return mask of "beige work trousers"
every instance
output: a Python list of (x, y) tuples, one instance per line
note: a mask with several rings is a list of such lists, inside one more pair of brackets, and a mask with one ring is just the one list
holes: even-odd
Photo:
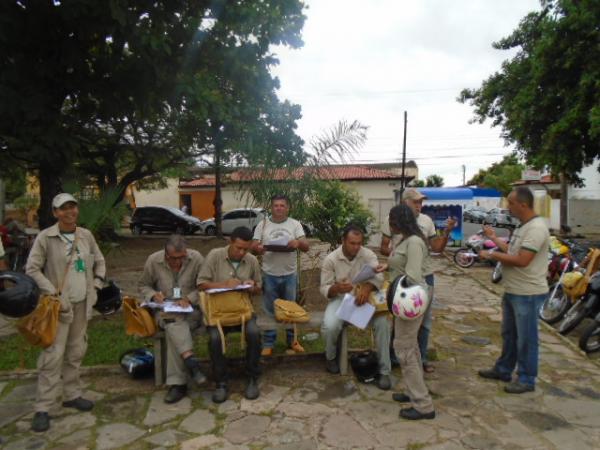
[(201, 313), (198, 309), (193, 312), (188, 314), (171, 314), (165, 317), (159, 317), (158, 322), (159, 326), (165, 330), (167, 363), (166, 382), (167, 386), (178, 385), (183, 385), (187, 384), (188, 372), (181, 355), (186, 352), (193, 350), (193, 341), (191, 331), (195, 329), (200, 325)]
[(72, 304), (73, 314), (73, 319), (71, 323), (59, 322), (55, 341), (52, 345), (41, 352), (37, 360), (38, 377), (35, 408), (35, 412), (49, 412), (54, 405), (62, 390), (62, 401), (74, 400), (82, 395), (79, 370), (83, 358), (87, 349), (87, 314), (86, 301)]
[[(413, 408), (419, 412), (424, 414), (432, 412), (434, 409), (433, 403), (427, 387), (424, 381), (422, 362), (417, 338), (419, 329), (425, 315), (413, 320), (402, 320), (395, 317), (395, 331), (394, 348), (400, 361), (403, 379), (405, 384), (405, 392), (411, 400)], [(428, 293), (431, 300), (431, 290), (429, 287)]]

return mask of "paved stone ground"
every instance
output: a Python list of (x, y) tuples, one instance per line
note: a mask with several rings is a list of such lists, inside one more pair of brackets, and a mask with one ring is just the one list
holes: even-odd
[[(210, 391), (194, 388), (188, 397), (174, 406), (162, 403), (164, 391), (155, 389), (151, 380), (133, 381), (120, 374), (86, 376), (87, 396), (96, 400), (96, 408), (90, 413), (74, 413), (64, 409), (53, 411), (52, 427), (47, 433), (35, 434), (29, 431), (34, 388), (32, 381), (0, 381), (0, 446), (4, 449), (154, 449), (177, 448), (188, 450), (204, 448), (279, 449), (381, 448), (434, 449), (600, 449), (600, 374), (596, 363), (589, 360), (548, 327), (542, 327), (540, 380), (535, 393), (512, 396), (503, 392), (503, 383), (480, 380), (475, 370), (490, 366), (499, 352), (500, 303), (498, 294), (480, 281), (489, 277), (473, 277), (486, 269), (460, 271), (444, 258), (436, 261), (438, 272), (436, 284), (437, 304), (432, 345), (437, 360), (435, 373), (426, 377), (434, 399), (437, 415), (434, 421), (410, 422), (398, 419), (399, 405), (391, 400), (391, 394), (357, 382), (352, 376), (333, 376), (326, 374), (321, 359), (309, 358), (269, 367), (261, 380), (261, 397), (253, 402), (240, 396), (245, 384), (241, 374), (233, 380), (230, 400), (218, 406), (210, 402)], [(401, 390), (401, 370), (393, 372)]]

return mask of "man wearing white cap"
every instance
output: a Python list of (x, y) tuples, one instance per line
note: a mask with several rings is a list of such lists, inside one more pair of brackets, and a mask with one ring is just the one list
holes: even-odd
[[(402, 196), (403, 202), (412, 209), (416, 216), (418, 225), (424, 235), (428, 239), (431, 252), (441, 253), (446, 247), (450, 233), (456, 224), (456, 220), (452, 218), (447, 218), (446, 227), (440, 236), (437, 235), (434, 222), (428, 215), (421, 213), (423, 202), (428, 197), (414, 188), (405, 189)], [(424, 371), (429, 373), (434, 371), (433, 366), (427, 361), (427, 349), (429, 336), (432, 324), (432, 314), (431, 309), (432, 301), (429, 306), (419, 330), (418, 337), (419, 347)], [(389, 225), (386, 223), (382, 223), (382, 240), (380, 250), (383, 255), (389, 256), (393, 253), (394, 249), (402, 240), (402, 235), (392, 235), (389, 230)], [(424, 273), (426, 282), (431, 288), (433, 300), (433, 291), (434, 281), (433, 268), (429, 265)], [(391, 357), (392, 362), (396, 365), (397, 359), (392, 347), (390, 347)]]
[(26, 273), (34, 279), (42, 294), (55, 295), (59, 296), (61, 304), (57, 333), (54, 343), (40, 353), (37, 364), (38, 374), (36, 401), (34, 405), (35, 414), (32, 421), (32, 430), (38, 432), (46, 431), (50, 425), (49, 414), (62, 390), (63, 407), (74, 408), (80, 411), (89, 411), (94, 407), (93, 402), (82, 397), (83, 390), (80, 382), (79, 369), (87, 348), (87, 324), (97, 299), (96, 289), (101, 288), (105, 273), (105, 260), (90, 230), (76, 226), (79, 212), (77, 199), (67, 193), (61, 193), (54, 197), (52, 204), (52, 212), (58, 223), (41, 231), (34, 242), (26, 264)]

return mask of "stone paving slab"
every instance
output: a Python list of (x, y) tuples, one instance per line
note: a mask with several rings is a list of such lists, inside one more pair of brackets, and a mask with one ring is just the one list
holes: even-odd
[[(436, 356), (435, 372), (425, 377), (436, 407), (436, 420), (420, 422), (403, 421), (397, 416), (401, 405), (391, 400), (391, 392), (357, 382), (352, 375), (343, 376), (326, 374), (321, 361), (307, 359), (269, 366), (260, 380), (261, 396), (253, 402), (242, 397), (246, 377), (234, 373), (230, 399), (219, 405), (212, 404), (210, 389), (193, 387), (186, 398), (174, 405), (164, 404), (165, 389), (155, 389), (151, 382), (133, 381), (123, 375), (95, 375), (91, 370), (85, 377), (86, 395), (96, 401), (93, 412), (83, 413), (58, 407), (52, 414), (51, 428), (47, 433), (34, 434), (29, 430), (36, 385), (32, 381), (0, 382), (0, 448), (5, 449), (155, 449), (273, 449), (292, 450), (353, 448), (368, 449), (454, 450), (461, 449), (600, 449), (600, 372), (596, 362), (588, 359), (545, 326), (541, 328), (540, 377), (535, 392), (517, 396), (504, 394), (503, 383), (477, 378), (476, 369), (490, 367), (500, 352), (500, 297), (491, 290), (444, 260), (436, 259), (436, 303), (430, 353)], [(391, 377), (399, 390), (403, 387), (401, 369), (395, 369)]]

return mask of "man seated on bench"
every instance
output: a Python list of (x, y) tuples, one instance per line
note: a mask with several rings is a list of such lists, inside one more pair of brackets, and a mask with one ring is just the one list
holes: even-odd
[[(336, 312), (340, 305), (345, 294), (353, 292), (355, 288), (351, 281), (361, 270), (365, 264), (374, 268), (379, 264), (374, 252), (362, 246), (364, 234), (361, 228), (353, 224), (349, 224), (344, 229), (342, 239), (342, 245), (332, 252), (325, 258), (322, 266), (320, 291), (329, 301), (324, 316), (322, 327), (322, 331), (325, 337), (326, 353), (326, 370), (331, 373), (339, 373), (340, 369), (337, 359), (337, 341), (345, 321), (337, 317)], [(389, 376), (391, 372), (391, 367), (389, 351), (390, 327), (387, 314), (377, 314), (370, 320), (370, 325), (374, 327), (376, 344), (379, 361), (379, 375), (377, 384), (380, 389), (387, 390), (391, 388), (391, 381)], [(368, 301), (370, 293), (381, 288), (383, 283), (383, 274), (378, 274), (361, 285), (356, 295), (355, 305), (362, 305)]]
[(198, 292), (195, 283), (204, 260), (203, 256), (196, 250), (188, 249), (184, 238), (179, 235), (172, 235), (167, 240), (164, 249), (150, 255), (146, 261), (143, 274), (138, 284), (143, 300), (161, 303), (172, 301), (183, 307), (194, 306), (194, 311), (190, 313), (166, 313), (158, 309), (155, 315), (158, 324), (165, 332), (167, 347), (167, 373), (166, 384), (170, 387), (164, 399), (165, 403), (176, 403), (185, 396), (187, 389), (187, 372), (189, 371), (196, 384), (200, 385), (206, 382), (206, 377), (200, 369), (199, 360), (194, 356), (191, 330), (200, 326), (201, 313), (198, 308)]
[[(256, 257), (249, 253), (253, 236), (251, 230), (245, 227), (239, 227), (234, 229), (230, 237), (230, 243), (227, 247), (213, 249), (209, 253), (198, 277), (198, 289), (203, 290), (218, 288), (232, 288), (242, 284), (248, 284), (253, 286), (248, 290), (250, 294), (260, 294), (262, 282), (260, 266)], [(255, 399), (259, 396), (258, 379), (260, 372), (259, 364), (261, 349), (260, 331), (256, 323), (256, 318), (254, 314), (251, 319), (245, 323), (246, 355), (246, 372), (248, 376), (248, 383), (244, 394), (247, 399)], [(227, 363), (223, 351), (220, 333), (217, 327), (208, 326), (209, 342), (209, 350), (216, 384), (216, 388), (212, 396), (213, 403), (223, 403), (228, 398), (228, 384)], [(226, 326), (222, 328), (224, 334), (234, 331), (241, 331), (242, 326)]]

